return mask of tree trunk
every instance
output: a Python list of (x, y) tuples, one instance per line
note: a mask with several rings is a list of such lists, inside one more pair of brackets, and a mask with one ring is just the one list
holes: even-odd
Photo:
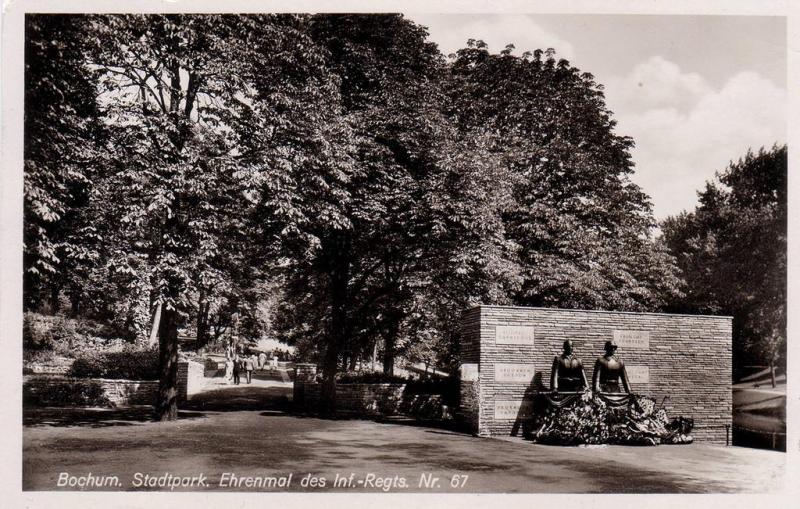
[(393, 375), (394, 371), (395, 353), (397, 337), (399, 330), (399, 320), (390, 325), (384, 336), (384, 345), (383, 368), (384, 373), (388, 375)]
[(205, 300), (204, 296), (202, 295), (198, 305), (197, 321), (196, 326), (197, 332), (196, 343), (198, 347), (207, 346), (209, 339), (209, 321), (208, 319), (209, 315), (210, 303)]
[(776, 388), (776, 380), (775, 367), (774, 363), (770, 363), (770, 371), (772, 388)]
[(60, 309), (60, 287), (55, 285), (50, 287), (50, 298), (51, 314), (56, 315)]
[(70, 295), (70, 312), (69, 317), (75, 318), (79, 316), (80, 312), (80, 307), (81, 299), (80, 294), (76, 291)]
[(154, 312), (154, 315), (152, 323), (151, 332), (149, 337), (148, 346), (152, 347), (157, 343), (160, 328), (161, 316), (161, 303), (158, 303)]
[(335, 403), (336, 389), (335, 380), (340, 354), (347, 342), (348, 331), (347, 327), (348, 301), (348, 287), (350, 274), (349, 239), (346, 235), (337, 235), (328, 241), (324, 254), (330, 277), (330, 289), (331, 315), (330, 328), (328, 332), (328, 343), (323, 361), (323, 381), (321, 389), (320, 412), (324, 415), (333, 415), (335, 411)]
[(333, 415), (335, 412), (335, 395), (336, 391), (335, 378), (337, 370), (338, 353), (335, 345), (331, 343), (327, 347), (325, 356), (323, 362), (322, 382), (319, 412), (324, 415)]
[(177, 399), (178, 393), (177, 389), (178, 381), (178, 355), (177, 312), (173, 309), (165, 308), (161, 312), (161, 318), (158, 331), (159, 339), (159, 383), (158, 398), (156, 406), (156, 421), (169, 421), (178, 419)]

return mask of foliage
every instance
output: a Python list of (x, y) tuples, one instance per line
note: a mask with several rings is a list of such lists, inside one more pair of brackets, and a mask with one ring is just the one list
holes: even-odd
[(786, 366), (787, 188), (787, 146), (776, 146), (768, 151), (762, 149), (757, 153), (750, 152), (717, 176), (717, 181), (709, 182), (699, 196), (700, 202), (695, 211), (668, 218), (662, 225), (664, 243), (676, 257), (687, 282), (686, 298), (673, 304), (673, 309), (685, 312), (733, 315), (734, 353), (734, 368), (757, 364)]
[(141, 380), (158, 380), (158, 349), (144, 349), (129, 347), (121, 351), (87, 354), (77, 358), (72, 365), (69, 375), (78, 378), (99, 378)]
[(90, 196), (95, 172), (93, 142), (102, 134), (97, 119), (96, 94), (94, 83), (85, 67), (85, 47), (86, 19), (75, 16), (26, 16), (24, 154), (24, 270), (25, 304), (27, 308), (35, 307), (48, 297), (52, 307), (57, 308), (62, 289), (72, 292), (71, 299), (77, 297), (75, 285), (81, 274), (81, 267), (95, 256), (87, 242), (92, 229), (79, 212)]
[(79, 380), (71, 380), (60, 382), (49, 387), (47, 391), (35, 390), (28, 384), (23, 384), (23, 405), (28, 406), (78, 406), (109, 407), (113, 406), (111, 402), (106, 395), (101, 384), (95, 381)]
[(508, 189), (491, 156), (493, 138), (482, 133), (457, 133), (444, 115), (441, 82), (444, 77), (444, 63), (434, 46), (425, 41), (425, 31), (399, 16), (314, 16), (309, 27), (313, 38), (327, 50), (327, 65), (337, 74), (343, 112), (354, 142), (349, 151), (352, 177), (340, 187), (348, 201), (341, 200), (344, 226), (331, 228), (325, 223), (307, 225), (319, 240), (317, 249), (292, 255), (280, 326), (304, 352), (322, 344), (320, 354), (329, 375), (339, 360), (352, 366), (356, 358), (370, 355), (378, 341), (382, 344), (384, 369), (391, 373), (395, 355), (426, 334), (435, 341), (443, 336), (434, 312), (444, 282), (464, 282), (470, 293), (458, 295), (458, 303), (487, 296), (489, 288), (502, 287), (506, 280), (500, 255), (504, 252), (504, 238), (496, 228)]
[(603, 87), (594, 81), (594, 77), (555, 57), (555, 50), (537, 51), (518, 57), (511, 54), (512, 46), (498, 54), (490, 54), (482, 41), (470, 41), (468, 47), (459, 51), (452, 62), (449, 89), (454, 120), (463, 130), (481, 126), (495, 131), (503, 144), (503, 161), (513, 184), (514, 203), (502, 218), (507, 238), (517, 246), (523, 282), (513, 294), (514, 302), (523, 305), (651, 311), (662, 309), (668, 298), (679, 294), (680, 282), (672, 259), (651, 240), (649, 230), (654, 223), (648, 197), (628, 179), (634, 168), (629, 154), (634, 141), (613, 132), (616, 124), (604, 103)]
[(617, 135), (599, 84), (549, 51), (514, 57), (509, 49), (494, 55), (475, 40), (448, 62), (427, 38), (426, 30), (399, 15), (168, 15), (30, 16), (26, 84), (30, 107), (26, 114), (26, 299), (34, 309), (49, 290), (53, 303), (62, 292), (71, 297), (71, 313), (108, 321), (129, 340), (145, 340), (155, 308), (161, 305), (162, 401), (175, 386), (178, 326), (195, 330), (201, 343), (215, 342), (230, 332), (254, 338), (273, 330), (296, 346), (301, 357), (320, 361), (328, 389), (339, 372), (380, 350), (385, 372), (392, 373), (396, 355), (442, 367), (456, 365), (460, 311), (475, 302), (656, 311), (680, 293), (673, 259), (648, 236), (653, 222), (648, 199), (630, 180), (632, 140)]
[(23, 351), (41, 350), (52, 351), (57, 354), (72, 357), (87, 351), (93, 351), (119, 348), (123, 342), (114, 329), (105, 324), (84, 318), (76, 319), (58, 315), (53, 316), (30, 312), (25, 312), (23, 316)]

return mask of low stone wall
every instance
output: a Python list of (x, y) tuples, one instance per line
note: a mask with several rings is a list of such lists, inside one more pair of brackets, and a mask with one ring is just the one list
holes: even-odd
[[(78, 378), (62, 376), (28, 375), (23, 378), (23, 394), (25, 404), (43, 406), (102, 406), (153, 405), (156, 401), (159, 381), (122, 380), (91, 378)], [(206, 382), (203, 370), (203, 365), (192, 361), (180, 361), (178, 367), (178, 403), (184, 402), (193, 395), (203, 390)]]
[[(356, 384), (337, 384), (335, 402), (337, 412), (361, 415), (398, 415), (405, 384), (378, 383), (372, 384), (354, 383)], [(319, 405), (321, 390), (321, 384), (314, 382), (295, 381), (295, 402), (306, 410), (315, 410)]]
[[(397, 415), (405, 415), (427, 419), (452, 419), (453, 415), (440, 394), (409, 394), (405, 383), (344, 383), (336, 385), (335, 404), (336, 412), (367, 417), (377, 417)], [(312, 363), (297, 363), (294, 370), (293, 401), (296, 408), (301, 411), (314, 412), (319, 408), (322, 384), (316, 381), (317, 366)]]
[(58, 376), (39, 376), (34, 375), (23, 378), (23, 399), (26, 404), (41, 406), (116, 406), (139, 405), (152, 405), (157, 396), (158, 388), (158, 381), (143, 381), (77, 378)]
[[(452, 418), (449, 408), (444, 404), (442, 396), (438, 394), (408, 394), (404, 383), (348, 383), (336, 385), (335, 408), (338, 413), (356, 416), (377, 417), (404, 415), (429, 419), (448, 419)], [(303, 411), (314, 412), (319, 408), (322, 384), (316, 382), (295, 381), (294, 385), (293, 400), (297, 409)]]

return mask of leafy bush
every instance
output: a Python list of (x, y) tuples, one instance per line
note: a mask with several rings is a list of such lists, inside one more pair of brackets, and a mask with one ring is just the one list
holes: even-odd
[(23, 364), (24, 362), (23, 370), (24, 372), (28, 365), (36, 363), (41, 364), (48, 364), (54, 362), (56, 359), (56, 354), (51, 350), (27, 349), (23, 351)]
[(144, 380), (157, 380), (159, 376), (158, 369), (158, 352), (157, 348), (145, 349), (129, 347), (120, 351), (95, 354), (87, 354), (76, 359), (72, 365), (69, 375), (80, 378), (98, 378)]
[(454, 377), (442, 378), (434, 378), (432, 377), (413, 380), (409, 381), (406, 386), (405, 391), (405, 395), (441, 395), (444, 403), (453, 406), (458, 405), (460, 388), (458, 379)]
[(59, 316), (49, 316), (32, 313), (25, 313), (23, 317), (23, 344), (25, 349), (32, 350), (51, 350), (58, 344), (64, 342), (70, 343), (77, 334), (74, 326), (74, 322), (63, 317)]
[(46, 315), (30, 312), (26, 312), (23, 318), (23, 347), (26, 352), (41, 350), (53, 350), (56, 354), (68, 357), (78, 357), (86, 353), (100, 350), (121, 349), (130, 342), (120, 338), (114, 329), (108, 325), (84, 318), (73, 319), (58, 315)]
[(92, 406), (109, 407), (113, 405), (105, 394), (101, 385), (97, 382), (82, 380), (73, 380), (48, 387), (47, 390), (41, 391), (28, 384), (23, 384), (23, 403), (28, 406)]
[(384, 383), (399, 384), (406, 384), (404, 395), (441, 395), (444, 402), (449, 405), (456, 405), (459, 398), (459, 386), (458, 381), (455, 377), (443, 378), (434, 377), (422, 378), (409, 378), (377, 372), (356, 373), (349, 372), (337, 375), (337, 384), (353, 384), (357, 383), (372, 384)]

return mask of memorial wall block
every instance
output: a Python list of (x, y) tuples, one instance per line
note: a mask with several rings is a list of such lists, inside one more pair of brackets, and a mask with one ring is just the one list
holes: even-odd
[[(554, 357), (560, 354), (564, 340), (573, 340), (574, 354), (582, 360), (590, 380), (595, 359), (602, 354), (604, 342), (613, 339), (618, 345), (617, 355), (625, 364), (632, 391), (663, 401), (669, 416), (692, 417), (695, 423), (693, 434), (695, 441), (725, 443), (725, 425), (731, 424), (731, 317), (592, 311), (494, 306), (479, 306), (463, 312), (461, 349), (462, 379), (460, 415), (476, 434), (484, 436), (508, 435), (520, 429), (520, 421), (528, 418), (536, 391), (549, 391), (550, 371)], [(709, 360), (701, 366), (695, 362), (698, 354)]]

